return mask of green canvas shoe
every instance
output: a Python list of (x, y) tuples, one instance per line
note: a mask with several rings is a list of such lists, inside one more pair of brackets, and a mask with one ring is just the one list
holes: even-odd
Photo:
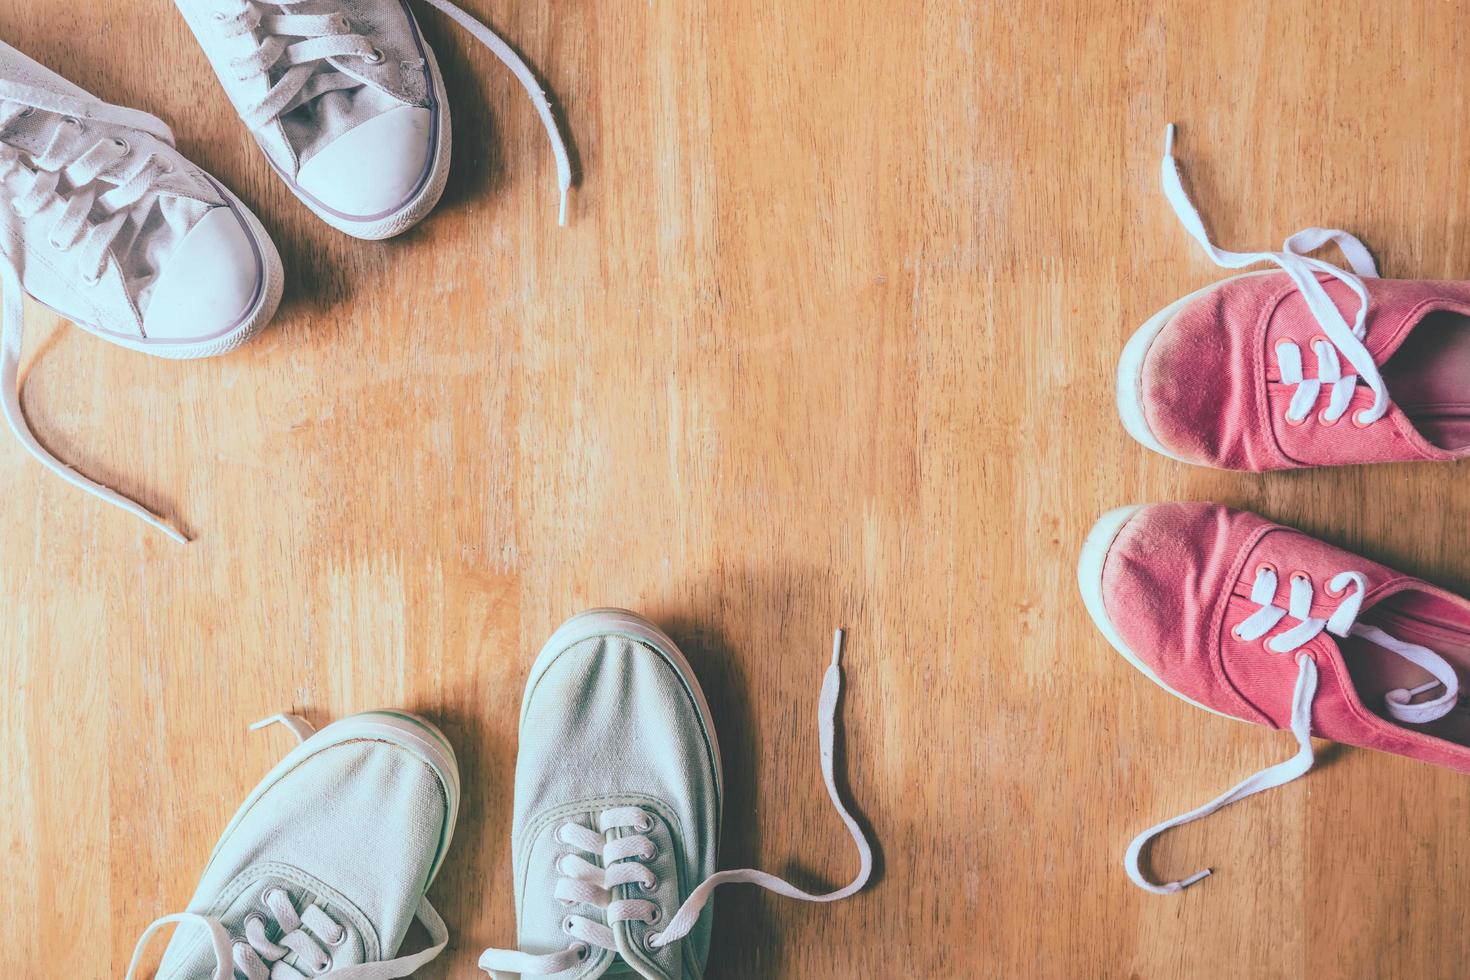
[(826, 895), (809, 894), (774, 876), (753, 870), (715, 872), (722, 799), (721, 759), (706, 700), (687, 662), (671, 639), (650, 622), (630, 612), (602, 608), (576, 616), (557, 630), (534, 663), (522, 705), (512, 839), (519, 949), (487, 949), (479, 964), (497, 980), (526, 975), (582, 980), (610, 973), (632, 974), (653, 980), (701, 978), (708, 953), (713, 916), (710, 896), (721, 883), (752, 883), (793, 899), (833, 902), (861, 891), (872, 872), (871, 850), (860, 828), (838, 797), (832, 775), (834, 718), (841, 683), (839, 631), (820, 697), (820, 739), (823, 773), (833, 805), (851, 831), (862, 865), (851, 885)]

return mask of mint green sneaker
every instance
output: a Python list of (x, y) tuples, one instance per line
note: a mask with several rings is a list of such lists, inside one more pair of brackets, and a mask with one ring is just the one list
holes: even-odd
[(628, 611), (598, 608), (570, 619), (553, 634), (533, 665), (522, 705), (512, 844), (519, 949), (488, 949), (479, 964), (497, 980), (529, 975), (585, 980), (609, 973), (632, 973), (651, 980), (701, 978), (708, 953), (713, 916), (710, 896), (721, 883), (752, 883), (787, 897), (816, 902), (833, 902), (861, 891), (870, 877), (873, 856), (861, 829), (839, 798), (832, 773), (834, 719), (841, 683), (839, 630), (821, 692), (819, 722), (822, 771), (831, 800), (857, 845), (862, 865), (853, 883), (831, 894), (811, 895), (774, 876), (753, 870), (715, 872), (722, 801), (721, 761), (708, 706), (690, 666), (671, 639), (650, 622)]
[[(213, 851), (187, 912), (159, 918), (141, 936), (126, 977), (132, 980), (151, 935), (168, 924), (179, 923), (156, 975), (157, 980), (296, 980), (327, 975), (335, 980), (383, 980), (406, 977), (443, 951), (449, 938), (445, 924), (424, 895), (442, 863), (454, 830), (461, 790), (453, 749), (433, 724), (406, 713), (379, 711), (350, 716), (317, 732), (302, 718), (281, 714), (258, 724), (282, 723), (302, 741), (258, 785), (235, 815)], [(397, 954), (414, 917), (428, 930), (430, 947), (404, 957)]]

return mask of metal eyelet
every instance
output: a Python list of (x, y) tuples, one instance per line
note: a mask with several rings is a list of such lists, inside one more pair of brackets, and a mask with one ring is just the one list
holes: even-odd
[(656, 953), (662, 948), (657, 944), (662, 935), (655, 931), (649, 931), (644, 938), (644, 946), (647, 951), (651, 953)]
[(367, 63), (375, 65), (383, 63), (385, 59), (384, 53), (381, 49), (374, 47), (370, 55), (364, 56), (363, 60)]
[(656, 924), (662, 920), (662, 909), (658, 906), (654, 906), (650, 917), (645, 920), (646, 923), (651, 925)]
[(1361, 416), (1367, 412), (1367, 409), (1352, 414), (1352, 421), (1355, 426), (1360, 429), (1365, 429), (1374, 423), (1371, 421), (1364, 422)]
[(568, 935), (572, 935), (573, 920), (571, 916), (567, 916), (562, 919), (561, 927), (562, 931)]
[(328, 939), (326, 941), (328, 945), (333, 948), (339, 948), (344, 945), (349, 934), (345, 928), (339, 928), (339, 932), (335, 941)]
[(638, 833), (643, 834), (651, 831), (654, 827), (654, 821), (651, 815), (644, 812), (641, 816), (640, 822), (633, 827)]
[(1291, 573), (1290, 580), (1294, 582), (1299, 580), (1311, 583), (1311, 577), (1304, 571), (1298, 570)]
[(585, 945), (579, 944), (576, 948), (576, 955), (579, 962), (587, 960), (590, 954), (590, 949)]
[(35, 115), (36, 109), (33, 107), (26, 106), (19, 114), (17, 118), (28, 118)]
[(64, 116), (61, 120), (63, 124), (80, 129), (82, 128), (82, 123), (80, 119), (72, 116)]
[(130, 143), (126, 138), (120, 137), (112, 137), (113, 144), (119, 148), (125, 155), (131, 152), (132, 148)]

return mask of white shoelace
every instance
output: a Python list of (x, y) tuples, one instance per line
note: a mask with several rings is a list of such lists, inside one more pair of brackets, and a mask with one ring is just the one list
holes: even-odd
[[(1287, 238), (1280, 252), (1239, 253), (1220, 249), (1212, 242), (1200, 216), (1183, 187), (1173, 149), (1176, 128), (1171, 124), (1167, 129), (1161, 175), (1164, 192), (1178, 219), (1214, 262), (1223, 268), (1240, 269), (1266, 261), (1278, 265), (1298, 288), (1329, 342), (1312, 345), (1319, 358), (1319, 378), (1304, 379), (1301, 367), (1301, 352), (1295, 345), (1285, 344), (1277, 350), (1284, 383), (1297, 385), (1287, 418), (1296, 424), (1306, 418), (1324, 382), (1333, 385), (1332, 403), (1324, 413), (1324, 422), (1334, 422), (1344, 414), (1359, 376), (1375, 394), (1374, 404), (1356, 414), (1355, 421), (1364, 426), (1385, 417), (1390, 405), (1385, 381), (1364, 342), (1369, 299), (1363, 278), (1378, 278), (1377, 268), (1366, 246), (1354, 236), (1337, 229), (1307, 228)], [(1320, 271), (1350, 288), (1360, 302), (1353, 325), (1349, 325), (1316, 276)], [(1349, 271), (1307, 254), (1331, 242), (1337, 245), (1353, 271)], [(1340, 351), (1357, 373), (1343, 376), (1336, 352)], [(1334, 347), (1329, 360), (1323, 360), (1322, 349)], [(1295, 351), (1294, 368), (1290, 352)]]
[[(173, 146), (173, 134), (160, 119), (135, 110), (79, 99), (8, 81), (0, 83), (0, 133), (7, 132), (12, 124), (39, 111), (55, 114), (55, 123), (47, 147), (28, 163), (16, 147), (0, 142), (0, 186), (10, 198), (9, 180), (29, 181), (28, 188), (7, 203), (25, 221), (51, 220), (50, 237), (53, 246), (76, 255), (79, 279), (90, 283), (104, 272), (110, 248), (129, 218), (130, 209), (148, 194), (157, 178), (173, 166), (153, 154), (141, 153), (111, 137), (90, 138), (85, 119), (139, 130)], [(130, 513), (179, 542), (189, 539), (141, 505), (79, 474), (40, 445), (28, 425), (20, 405), (19, 374), (24, 332), (24, 293), (19, 255), (0, 254), (0, 285), (3, 289), (3, 317), (0, 321), (0, 403), (11, 431), (32, 456), (68, 483)], [(98, 176), (131, 154), (137, 157), (119, 184), (100, 192)], [(94, 225), (90, 216), (99, 203), (109, 217)], [(65, 195), (58, 192), (63, 176), (69, 189)]]
[[(319, 71), (330, 58), (354, 57), (376, 65), (384, 56), (367, 37), (354, 32), (346, 17), (338, 11), (322, 13), (323, 0), (270, 0), (269, 6), (288, 11), (310, 6), (313, 12), (279, 13), (262, 11), (255, 0), (232, 1), (214, 15), (230, 37), (258, 33), (262, 40), (254, 53), (231, 64), (241, 81), (269, 75), (282, 66), (287, 67), (261, 101), (242, 110), (242, 118), (253, 131), (284, 114), (331, 91), (359, 87), (363, 82), (340, 71)], [(423, 0), (458, 23), (487, 48), (514, 74), (529, 96), (548, 135), (556, 161), (560, 197), (559, 223), (565, 226), (572, 175), (567, 149), (546, 93), (525, 61), (498, 35), (449, 0)]]
[[(655, 844), (644, 835), (655, 825), (651, 816), (639, 807), (620, 807), (603, 812), (597, 821), (601, 833), (574, 823), (563, 824), (557, 839), (586, 853), (602, 856), (603, 868), (575, 855), (563, 859), (555, 894), (565, 905), (589, 907), (598, 918), (569, 914), (563, 919), (563, 929), (574, 942), (565, 950), (542, 955), (504, 949), (486, 949), (479, 966), (497, 980), (510, 980), (518, 975), (551, 975), (567, 970), (584, 960), (593, 946), (616, 952), (617, 947), (611, 925), (629, 920), (653, 924), (662, 918), (662, 910), (650, 900), (613, 897), (613, 889), (626, 886), (648, 890), (658, 884), (651, 870), (636, 861), (648, 861), (656, 855)], [(841, 686), (841, 629), (834, 636), (832, 661), (824, 677), (819, 702), (819, 734), (822, 770), (829, 798), (850, 833), (860, 856), (860, 869), (851, 884), (829, 894), (811, 894), (772, 874), (752, 869), (721, 871), (696, 886), (662, 931), (649, 933), (646, 940), (651, 949), (660, 949), (688, 936), (715, 889), (724, 884), (749, 883), (798, 901), (826, 903), (844, 899), (863, 889), (872, 873), (872, 852), (861, 828), (842, 801), (833, 776), (835, 713)], [(615, 827), (631, 833), (608, 842), (604, 834)]]
[[(1436, 679), (1411, 690), (1395, 689), (1385, 695), (1386, 710), (1397, 720), (1417, 724), (1434, 721), (1455, 708), (1460, 684), (1453, 666), (1433, 650), (1397, 639), (1374, 626), (1356, 623), (1366, 591), (1366, 579), (1360, 572), (1342, 571), (1328, 583), (1328, 594), (1343, 597), (1329, 619), (1310, 616), (1314, 592), (1310, 578), (1299, 573), (1291, 577), (1288, 609), (1274, 605), (1279, 578), (1273, 568), (1261, 566), (1252, 585), (1251, 601), (1259, 608), (1231, 630), (1242, 641), (1259, 640), (1289, 616), (1297, 624), (1266, 642), (1267, 649), (1275, 653), (1294, 653), (1325, 630), (1341, 637), (1360, 636), (1427, 670)], [(1205, 805), (1145, 830), (1132, 841), (1125, 855), (1125, 868), (1133, 883), (1154, 894), (1175, 894), (1213, 873), (1208, 868), (1182, 879), (1159, 886), (1147, 880), (1140, 869), (1142, 848), (1163, 832), (1209, 815), (1241, 799), (1297, 779), (1311, 769), (1316, 759), (1311, 741), (1312, 703), (1317, 689), (1318, 673), (1315, 660), (1305, 652), (1297, 654), (1298, 674), (1292, 700), (1291, 730), (1298, 744), (1298, 754), (1252, 776)], [(1411, 699), (1441, 685), (1445, 691), (1436, 698), (1415, 705)]]
[[(335, 980), (395, 980), (409, 976), (434, 959), (446, 948), (449, 938), (447, 926), (425, 897), (414, 913), (428, 934), (431, 946), (420, 952), (384, 961), (332, 968), (330, 949), (346, 940), (346, 930), (313, 902), (298, 913), (288, 894), (277, 887), (262, 893), (263, 904), (274, 921), (279, 938), (271, 941), (265, 916), (258, 912), (246, 915), (243, 938), (233, 938), (218, 918), (190, 911), (163, 916), (151, 923), (139, 938), (124, 980), (134, 980), (144, 951), (157, 931), (171, 924), (196, 924), (208, 929), (217, 962), (213, 980), (233, 980), (238, 975), (248, 980), (303, 980), (326, 973)], [(314, 733), (313, 725), (298, 716), (278, 714), (249, 726), (255, 731), (276, 723), (287, 727), (302, 743)], [(283, 961), (291, 954), (309, 972), (302, 972)]]

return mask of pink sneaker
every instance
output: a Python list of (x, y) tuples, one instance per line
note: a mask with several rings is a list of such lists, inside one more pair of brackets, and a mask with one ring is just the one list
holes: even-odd
[[(1242, 273), (1180, 299), (1151, 318), (1127, 343), (1118, 370), (1117, 401), (1126, 430), (1145, 446), (1179, 461), (1234, 470), (1261, 471), (1315, 466), (1425, 460), (1447, 461), (1470, 456), (1470, 282), (1382, 280), (1365, 245), (1346, 232), (1313, 228), (1296, 233), (1275, 253), (1235, 253), (1216, 248), (1183, 188), (1172, 151), (1174, 129), (1169, 127), (1162, 173), (1165, 194), (1182, 223), (1216, 263), (1231, 270), (1271, 261), (1284, 271)], [(1352, 272), (1305, 254), (1331, 242), (1339, 246)]]
[(1079, 583), (1088, 611), (1109, 642), (1154, 683), (1194, 705), (1226, 716), (1293, 731), (1300, 749), (1295, 757), (1253, 776), (1210, 803), (1144, 831), (1129, 847), (1124, 864), (1135, 884), (1160, 895), (1176, 892), (1209, 874), (1209, 870), (1159, 887), (1145, 879), (1139, 867), (1140, 851), (1154, 836), (1257, 792), (1294, 780), (1309, 770), (1315, 760), (1309, 734), (1406, 756), (1470, 773), (1470, 712), (1459, 708), (1459, 669), (1470, 670), (1470, 601), (1257, 516), (1212, 504), (1186, 503), (1123, 508), (1104, 514), (1087, 538), (1080, 560)]

